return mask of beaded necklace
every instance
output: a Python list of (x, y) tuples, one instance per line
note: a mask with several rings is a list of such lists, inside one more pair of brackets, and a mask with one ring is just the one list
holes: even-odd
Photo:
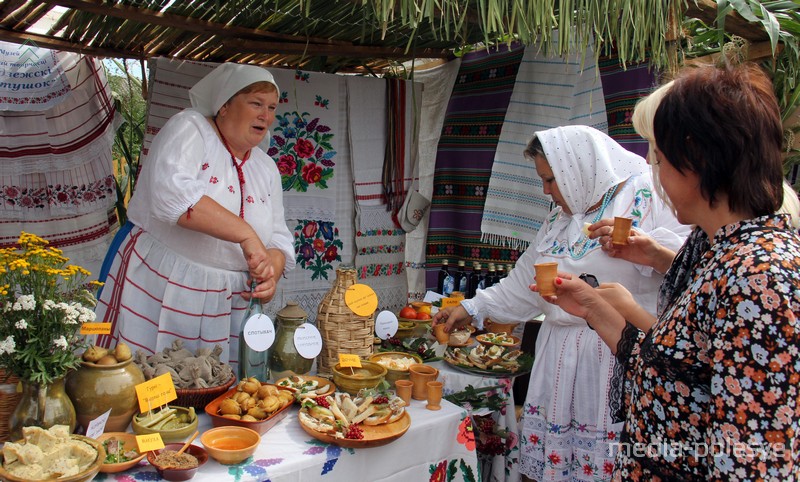
[(240, 218), (244, 219), (244, 189), (245, 179), (243, 171), (243, 167), (246, 161), (249, 159), (251, 151), (250, 149), (244, 154), (241, 163), (237, 163), (236, 158), (231, 149), (226, 139), (218, 125), (216, 117), (214, 117), (214, 123), (224, 146), (230, 155), (232, 163), (237, 172), (239, 184), (240, 198), (240, 212), (239, 214)]
[[(579, 259), (583, 257), (590, 248), (597, 244), (597, 240), (591, 240), (583, 233), (580, 240), (568, 248), (570, 255), (573, 259)], [(604, 196), (600, 207), (597, 209), (597, 213), (593, 219), (592, 224), (598, 222), (601, 218), (604, 212), (614, 195), (619, 185), (617, 184), (607, 191)], [(580, 245), (580, 251), (576, 252), (574, 247)]]

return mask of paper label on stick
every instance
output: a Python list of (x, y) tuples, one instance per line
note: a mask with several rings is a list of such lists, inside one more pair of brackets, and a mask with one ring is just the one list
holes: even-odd
[(105, 426), (110, 415), (112, 409), (108, 409), (107, 411), (99, 416), (93, 420), (89, 422), (88, 426), (86, 429), (86, 436), (90, 438), (96, 439), (105, 432)]
[(397, 316), (390, 311), (383, 311), (378, 314), (375, 323), (375, 332), (378, 337), (385, 340), (395, 335), (399, 326)]
[(173, 400), (177, 399), (177, 396), (172, 378), (168, 372), (159, 376), (135, 386), (136, 393), (138, 398), (140, 412), (146, 412), (164, 405)]
[(313, 325), (308, 323), (302, 323), (296, 330), (293, 337), (293, 341), (296, 349), (300, 355), (307, 359), (313, 359), (322, 351), (322, 340), (321, 335), (317, 328)]
[(112, 323), (83, 323), (80, 328), (80, 334), (85, 335), (104, 335), (111, 334), (112, 327)]
[(358, 355), (352, 354), (339, 354), (339, 363), (341, 367), (354, 367), (361, 368), (361, 360)]
[(462, 299), (460, 298), (455, 298), (450, 297), (446, 298), (441, 299), (441, 307), (444, 308), (456, 306), (459, 306)]
[(370, 286), (363, 284), (353, 284), (345, 291), (345, 303), (357, 316), (369, 316), (373, 314), (377, 308), (378, 304), (378, 299), (376, 294)]
[(151, 433), (153, 434), (136, 435), (135, 437), (137, 444), (138, 450), (141, 454), (149, 451), (159, 450), (165, 448), (164, 443), (159, 433)]
[(246, 345), (255, 351), (262, 352), (271, 347), (274, 342), (276, 333), (274, 325), (270, 317), (264, 314), (257, 314), (248, 318), (245, 324), (243, 331)]

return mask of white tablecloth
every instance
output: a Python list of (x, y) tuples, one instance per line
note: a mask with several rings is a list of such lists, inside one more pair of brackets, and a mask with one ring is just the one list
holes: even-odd
[(443, 396), (463, 391), (470, 384), (475, 389), (500, 385), (499, 389), (484, 393), (487, 397), (495, 394), (505, 400), (498, 412), (491, 412), (486, 409), (480, 409), (470, 410), (470, 414), (481, 416), (490, 414), (496, 424), (495, 431), (505, 436), (505, 451), (504, 455), (492, 456), (481, 454), (481, 480), (485, 482), (516, 482), (520, 480), (519, 469), (519, 449), (518, 430), (513, 393), (513, 378), (507, 377), (491, 377), (459, 371), (443, 361), (429, 363), (439, 370), (439, 380), (443, 382)]
[[(298, 408), (293, 407), (290, 414), (264, 435), (260, 445), (253, 457), (240, 464), (227, 466), (210, 459), (198, 472), (192, 482), (221, 482), (225, 481), (246, 482), (303, 482), (319, 480), (336, 481), (391, 481), (404, 482), (457, 480), (470, 482), (479, 480), (477, 457), (470, 419), (464, 409), (444, 400), (440, 411), (425, 410), (426, 402), (413, 400), (409, 409), (412, 425), (402, 437), (384, 446), (361, 449), (348, 449), (320, 442), (305, 433), (300, 426), (297, 417)], [(121, 474), (98, 474), (96, 481), (136, 482), (161, 480), (152, 467), (145, 463)], [(201, 414), (199, 429), (201, 433), (211, 427), (209, 416)], [(193, 444), (202, 446), (198, 438)]]

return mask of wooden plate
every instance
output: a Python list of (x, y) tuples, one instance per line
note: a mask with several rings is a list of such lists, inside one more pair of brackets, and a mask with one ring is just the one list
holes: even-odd
[[(111, 438), (115, 438), (123, 443), (123, 453), (132, 450), (138, 452), (138, 447), (136, 441), (135, 434), (123, 432), (107, 432), (100, 435), (97, 439), (101, 443)], [(129, 469), (137, 465), (146, 455), (146, 453), (140, 453), (138, 456), (125, 462), (115, 463), (103, 463), (100, 467), (100, 472), (107, 473), (118, 473)]]
[(494, 334), (490, 334), (482, 334), (475, 337), (478, 342), (488, 346), (495, 345), (506, 347), (518, 347), (521, 343), (521, 339), (515, 336), (511, 335), (504, 335), (512, 341), (508, 342), (499, 342), (490, 340)]
[(392, 423), (372, 426), (361, 424), (360, 426), (363, 431), (364, 438), (359, 440), (351, 439), (338, 438), (326, 433), (319, 432), (310, 427), (305, 425), (298, 416), (298, 420), (301, 426), (306, 433), (320, 441), (336, 445), (347, 448), (364, 448), (375, 447), (385, 445), (399, 438), (409, 429), (411, 421), (410, 416), (406, 410), (402, 417), (398, 420)]
[(460, 344), (454, 343), (455, 342), (450, 342), (449, 341), (448, 346), (453, 347), (465, 347), (470, 346), (475, 343), (475, 338), (471, 337), (469, 337), (464, 343)]
[[(322, 377), (309, 375), (297, 375), (304, 380), (315, 381), (318, 383), (318, 387), (328, 385), (328, 389), (322, 393), (318, 393), (313, 396), (325, 396), (333, 394), (336, 390), (336, 386), (332, 381)], [(298, 389), (289, 382), (289, 377), (286, 377), (276, 380), (274, 384), (282, 388), (288, 389), (296, 394), (298, 393)], [(288, 381), (289, 385), (282, 385), (283, 381)], [(300, 392), (302, 397), (304, 392)]]

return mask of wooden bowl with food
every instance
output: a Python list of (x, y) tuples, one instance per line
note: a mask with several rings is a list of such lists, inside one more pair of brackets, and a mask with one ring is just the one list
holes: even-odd
[(139, 452), (137, 442), (134, 434), (123, 432), (107, 432), (100, 435), (97, 439), (103, 446), (106, 453), (105, 459), (100, 468), (100, 472), (107, 473), (117, 473), (125, 471), (137, 465), (145, 458), (146, 454)]
[(193, 407), (184, 407), (167, 405), (161, 408), (136, 415), (133, 419), (131, 423), (134, 432), (139, 435), (157, 433), (159, 433), (162, 439), (165, 443), (172, 442), (180, 442), (185, 440), (189, 437), (196, 431), (198, 424), (198, 418)]
[(369, 357), (369, 361), (377, 363), (386, 367), (387, 371), (385, 379), (393, 389), (397, 380), (409, 380), (409, 366), (418, 363), (424, 363), (421, 357), (411, 353), (395, 351), (393, 352), (380, 352), (374, 354)]
[(387, 371), (386, 367), (375, 362), (367, 361), (361, 361), (361, 367), (343, 367), (337, 363), (333, 368), (333, 378), (334, 382), (338, 388), (352, 395), (356, 395), (362, 389), (376, 388), (386, 377)]
[(208, 453), (201, 447), (190, 444), (182, 454), (177, 454), (183, 447), (183, 443), (168, 443), (163, 449), (147, 452), (147, 457), (148, 463), (154, 467), (161, 478), (168, 481), (184, 481), (189, 480), (195, 476), (199, 468), (208, 461)]

